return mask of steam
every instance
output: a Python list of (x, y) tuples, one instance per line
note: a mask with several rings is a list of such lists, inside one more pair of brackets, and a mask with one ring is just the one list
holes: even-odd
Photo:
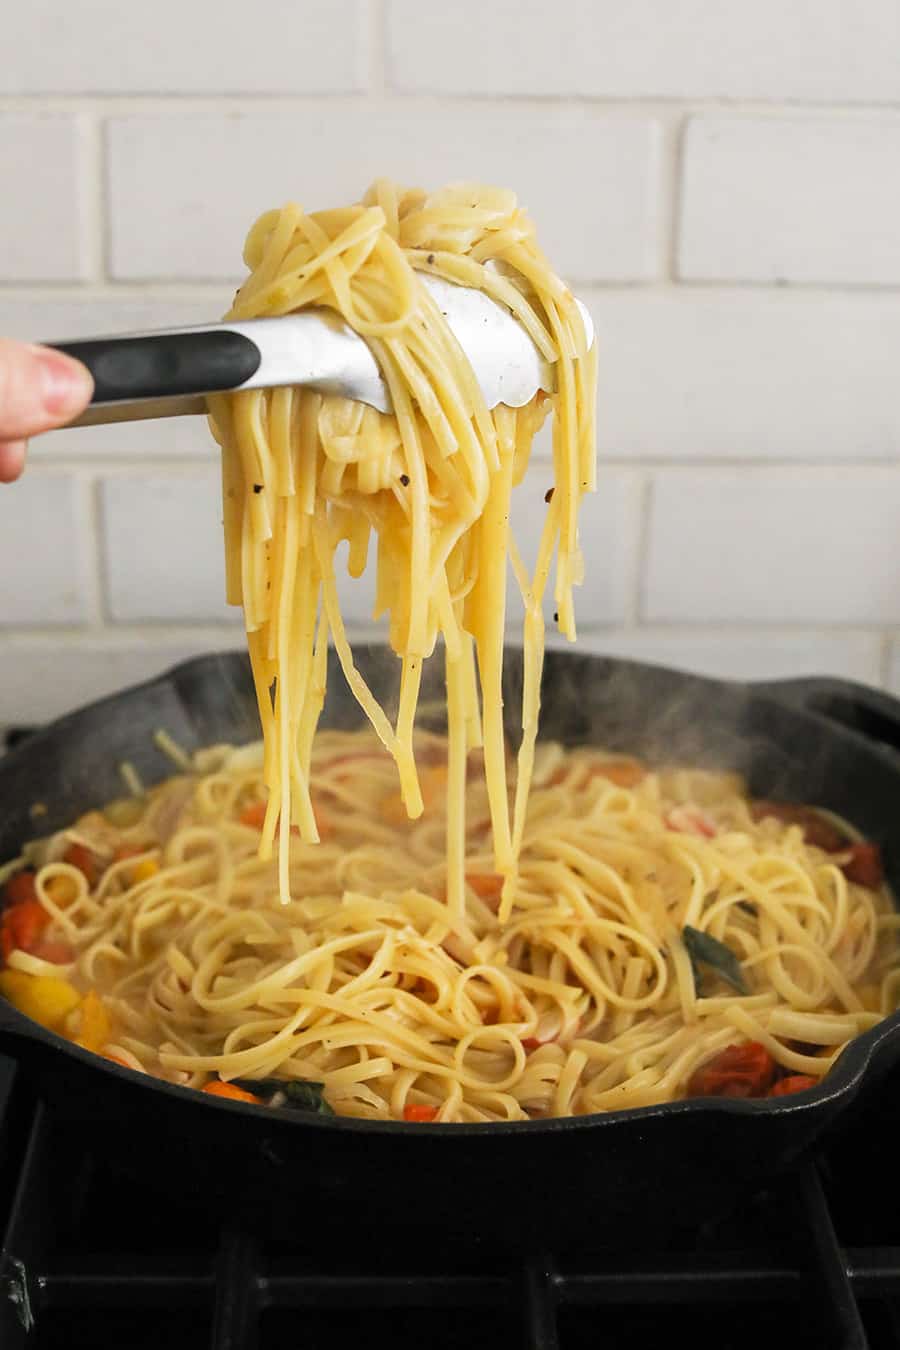
[[(751, 685), (717, 680), (645, 664), (581, 653), (570, 645), (552, 641), (546, 653), (542, 694), (540, 741), (557, 740), (568, 746), (588, 744), (636, 756), (655, 766), (683, 765), (737, 772), (747, 778), (751, 791), (816, 803), (824, 786), (833, 751), (801, 725), (796, 711), (772, 707)], [(521, 704), (522, 664), (520, 651), (509, 648), (505, 665), (505, 709), (513, 742), (518, 742), (517, 711)]]
[[(895, 844), (896, 765), (856, 734), (744, 685), (584, 653), (549, 644), (543, 679), (540, 741), (557, 740), (567, 746), (588, 744), (638, 756), (656, 766), (679, 764), (740, 772), (754, 795), (826, 806), (884, 844), (889, 871), (900, 869), (900, 849)], [(171, 774), (173, 766), (152, 741), (161, 728), (188, 752), (226, 742), (239, 745), (258, 739), (261, 732), (247, 654), (235, 651), (198, 658), (143, 686), (120, 693), (71, 715), (0, 761), (0, 857), (13, 857), (25, 840), (65, 826), (83, 812), (122, 795), (120, 764), (128, 760), (148, 786)], [(395, 716), (401, 663), (385, 644), (362, 640), (354, 643), (354, 658), (375, 697)], [(365, 725), (363, 715), (345, 683), (336, 658), (330, 653), (323, 726), (351, 729)], [(419, 726), (442, 730), (445, 701), (443, 652), (439, 648), (424, 666)], [(504, 714), (509, 744), (517, 749), (521, 738), (522, 653), (510, 644), (504, 671)], [(35, 802), (47, 807), (39, 822), (29, 812)]]

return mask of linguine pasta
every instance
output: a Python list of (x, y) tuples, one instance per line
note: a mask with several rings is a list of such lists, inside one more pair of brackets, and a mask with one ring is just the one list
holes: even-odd
[[(357, 206), (307, 215), (293, 204), (260, 217), (246, 241), (247, 276), (230, 317), (284, 314), (309, 305), (329, 306), (372, 345), (390, 391), (394, 415), (297, 388), (211, 398), (211, 422), (222, 449), (228, 600), (243, 605), (264, 743), (188, 756), (160, 732), (157, 739), (182, 772), (144, 794), (130, 772), (131, 798), (87, 815), (6, 868), (0, 991), (26, 1014), (122, 1065), (216, 1094), (365, 1118), (474, 1123), (602, 1112), (700, 1095), (761, 1096), (814, 1086), (853, 1037), (893, 1010), (897, 1000), (896, 926), (876, 849), (821, 812), (750, 800), (737, 777), (677, 768), (652, 770), (624, 757), (536, 742), (544, 636), (542, 606), (555, 553), (554, 602), (561, 631), (573, 639), (572, 587), (582, 576), (576, 520), (581, 495), (594, 486), (594, 362), (574, 300), (538, 250), (532, 225), (509, 192), (464, 185), (428, 196), (380, 181)], [(556, 393), (519, 408), (486, 408), (470, 367), (417, 273), (482, 288), (512, 310), (556, 369)], [(386, 614), (399, 677), (398, 715), (392, 724), (354, 666), (336, 595), (336, 555), (345, 543), (351, 576), (376, 565), (377, 615)], [(552, 405), (554, 478), (533, 576), (527, 574), (509, 530), (510, 493), (526, 471), (533, 436)], [(522, 741), (515, 759), (505, 743), (501, 688), (508, 561), (525, 603)], [(317, 733), (330, 642), (370, 729)], [(445, 733), (415, 726), (422, 664), (442, 644), (447, 688)]]
[[(425, 806), (412, 746), (422, 664), (443, 641), (448, 707), (447, 902), (459, 926), (464, 916), (465, 767), (466, 751), (483, 744), (496, 872), (512, 880), (522, 834), (537, 721), (544, 634), (543, 599), (555, 551), (554, 605), (560, 630), (575, 639), (572, 589), (583, 573), (577, 526), (580, 497), (595, 486), (594, 424), (596, 344), (588, 351), (576, 301), (537, 247), (533, 224), (509, 191), (463, 183), (429, 195), (379, 179), (359, 205), (307, 214), (294, 204), (263, 214), (250, 231), (243, 256), (249, 269), (227, 318), (240, 319), (286, 314), (312, 305), (333, 309), (370, 344), (391, 394), (391, 417), (351, 400), (295, 388), (244, 392), (210, 398), (211, 424), (222, 449), (227, 599), (243, 606), (266, 749), (264, 775), (269, 797), (259, 856), (269, 858), (277, 830), (281, 839), (280, 895), (290, 901), (286, 840), (293, 825), (308, 842), (319, 837), (308, 785), (313, 738), (325, 695), (326, 646), (333, 642), (349, 686), (396, 765), (405, 811), (415, 819)], [(422, 272), (486, 292), (518, 317), (557, 376), (553, 398), (538, 393), (525, 407), (487, 409), (471, 368), (434, 299), (417, 278)], [(399, 659), (399, 707), (393, 726), (354, 666), (337, 599), (335, 553), (346, 542), (351, 577), (376, 566), (376, 617), (389, 615), (389, 642)], [(547, 510), (534, 576), (528, 577), (509, 531), (510, 493), (526, 471), (532, 439), (552, 405), (555, 488)], [(512, 812), (508, 798), (501, 695), (507, 565), (510, 558), (525, 602), (523, 732)]]
[[(391, 758), (371, 732), (321, 731), (312, 750), (311, 798), (320, 823), (318, 845), (290, 836), (286, 851), (291, 900), (277, 903), (277, 862), (258, 857), (265, 798), (262, 746), (198, 755), (194, 771), (83, 820), (32, 852), (37, 897), (53, 920), (44, 938), (69, 947), (63, 966), (16, 950), (0, 978), (61, 975), (84, 1000), (66, 1016), (65, 1033), (85, 1043), (86, 990), (101, 1002), (107, 1018), (99, 1051), (164, 1078), (196, 1087), (237, 1079), (252, 1092), (256, 1080), (320, 1083), (331, 1110), (356, 1117), (475, 1122), (597, 1112), (669, 1101), (693, 1092), (692, 1075), (727, 1047), (748, 1042), (764, 1047), (784, 1083), (818, 1081), (850, 1039), (894, 1009), (897, 992), (894, 915), (885, 887), (854, 882), (852, 834), (821, 817), (826, 848), (809, 841), (810, 824), (787, 823), (752, 804), (735, 776), (682, 769), (655, 771), (597, 750), (539, 743), (510, 921), (498, 917), (502, 879), (494, 870), (489, 796), (479, 755), (469, 756), (464, 907), (461, 921), (446, 904), (446, 737), (420, 732), (416, 749), (426, 813), (412, 822), (407, 815)], [(72, 849), (87, 849), (95, 877), (88, 879)], [(690, 933), (710, 944), (692, 965)]]

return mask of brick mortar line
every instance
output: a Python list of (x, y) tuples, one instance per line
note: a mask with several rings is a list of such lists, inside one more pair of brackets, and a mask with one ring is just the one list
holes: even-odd
[[(689, 298), (711, 295), (738, 300), (749, 294), (765, 294), (778, 304), (803, 297), (810, 304), (822, 298), (849, 298), (871, 303), (878, 297), (900, 298), (900, 281), (866, 282), (844, 282), (831, 280), (778, 282), (735, 278), (689, 279), (665, 276), (645, 280), (595, 277), (567, 278), (573, 287), (598, 299), (607, 296), (665, 296)], [(201, 303), (207, 301), (221, 305), (227, 301), (240, 275), (237, 267), (233, 276), (217, 278), (164, 277), (58, 281), (0, 279), (0, 301), (47, 303), (94, 299), (99, 302), (168, 301), (175, 303)]]
[(637, 567), (637, 574), (635, 580), (635, 611), (634, 626), (636, 631), (642, 630), (647, 626), (644, 613), (646, 584), (649, 564), (652, 529), (652, 517), (655, 489), (652, 473), (647, 475), (643, 492)]
[(381, 99), (385, 97), (388, 89), (388, 26), (385, 0), (368, 0), (364, 20), (368, 45), (367, 55), (368, 59), (367, 71), (370, 97)]
[[(604, 471), (632, 471), (636, 473), (675, 473), (684, 475), (695, 471), (734, 470), (746, 473), (774, 471), (783, 474), (799, 471), (805, 474), (830, 470), (842, 471), (859, 470), (869, 475), (895, 475), (900, 469), (900, 451), (894, 456), (858, 458), (812, 459), (721, 458), (673, 459), (645, 457), (617, 457), (600, 454), (598, 468), (598, 496), (603, 490)], [(103, 454), (42, 450), (30, 460), (29, 473), (56, 476), (67, 473), (89, 472), (110, 477), (140, 477), (150, 470), (188, 478), (196, 471), (217, 464), (217, 450), (211, 439), (209, 451), (150, 454), (130, 450)], [(553, 463), (548, 453), (535, 454), (533, 463), (545, 466)], [(14, 493), (14, 486), (0, 490)], [(90, 435), (86, 428), (79, 434)]]
[(101, 478), (92, 470), (90, 476), (90, 485), (92, 508), (92, 544), (97, 576), (97, 601), (100, 618), (100, 630), (105, 631), (113, 624), (110, 590), (111, 571), (107, 554), (107, 538), (101, 489)]
[[(753, 99), (740, 96), (679, 94), (675, 95), (602, 95), (578, 94), (460, 93), (404, 91), (388, 84), (385, 101), (393, 103), (438, 102), (450, 105), (518, 106), (538, 109), (550, 106), (577, 106), (604, 111), (635, 110), (653, 110), (661, 115), (667, 110), (682, 108), (691, 115), (732, 114), (737, 117), (747, 115), (770, 117), (789, 116), (808, 116), (810, 120), (836, 114), (850, 118), (900, 113), (900, 98), (880, 100), (805, 99), (801, 98), (773, 97)], [(276, 95), (251, 96), (266, 99)]]
[(599, 475), (607, 467), (613, 469), (641, 469), (653, 473), (668, 472), (686, 474), (695, 471), (722, 470), (738, 470), (744, 473), (775, 471), (782, 473), (800, 471), (805, 474), (823, 470), (862, 470), (872, 473), (893, 474), (900, 470), (900, 452), (893, 456), (858, 458), (820, 458), (774, 459), (743, 457), (733, 459), (709, 457), (670, 459), (645, 456), (629, 458), (601, 455), (599, 461)]
[(144, 282), (136, 281), (116, 281), (108, 277), (101, 280), (82, 282), (24, 282), (0, 280), (0, 303), (7, 300), (35, 303), (62, 303), (72, 300), (89, 300), (118, 302), (167, 301), (174, 303), (199, 303), (207, 301), (221, 305), (230, 298), (229, 281), (233, 287), (238, 271), (234, 278), (198, 281), (161, 279)]
[(891, 681), (891, 671), (894, 640), (891, 631), (885, 631), (880, 634), (880, 649), (878, 665), (878, 672), (879, 682), (882, 687), (889, 688)]
[[(108, 622), (97, 628), (67, 624), (55, 625), (6, 625), (0, 635), (0, 649), (32, 647), (37, 651), (55, 644), (73, 645), (84, 644), (94, 648), (115, 650), (131, 643), (150, 648), (183, 643), (186, 638), (199, 642), (227, 640), (240, 647), (244, 645), (244, 633), (239, 621), (233, 625), (187, 620), (139, 621)], [(665, 624), (658, 621), (632, 628), (620, 623), (593, 623), (582, 621), (578, 623), (579, 638), (665, 639), (673, 637), (703, 641), (713, 638), (742, 641), (753, 635), (759, 638), (793, 636), (799, 639), (828, 638), (838, 636), (876, 639), (888, 643), (895, 638), (895, 626), (888, 624), (863, 625), (843, 622), (835, 624), (740, 624), (719, 622), (682, 624)], [(386, 630), (375, 626), (350, 626), (348, 631), (355, 642), (368, 637), (386, 637)], [(571, 645), (548, 632), (548, 642), (557, 641), (568, 650)]]
[(814, 120), (837, 115), (846, 120), (900, 116), (900, 99), (877, 100), (812, 100), (784, 98), (753, 98), (701, 95), (599, 95), (409, 92), (390, 86), (387, 81), (381, 90), (336, 90), (311, 93), (222, 91), (206, 94), (191, 92), (33, 92), (25, 94), (0, 94), (0, 113), (64, 113), (88, 110), (107, 116), (178, 113), (269, 111), (306, 108), (318, 102), (352, 105), (457, 109), (464, 107), (491, 110), (503, 107), (539, 111), (555, 108), (581, 109), (621, 116), (663, 115), (679, 108), (691, 115), (759, 116), (774, 119), (784, 115)]
[(81, 132), (79, 150), (79, 202), (81, 223), (84, 234), (81, 246), (89, 275), (84, 283), (85, 287), (103, 285), (106, 279), (105, 260), (107, 225), (107, 212), (105, 207), (102, 157), (102, 126), (97, 118), (86, 113), (81, 115)]
[(680, 208), (682, 163), (681, 149), (685, 119), (681, 114), (677, 114), (660, 123), (659, 149), (660, 159), (657, 175), (656, 188), (658, 195), (658, 234), (657, 269), (661, 280), (670, 286), (676, 279), (676, 256), (678, 221), (678, 213)]
[[(634, 474), (632, 488), (631, 515), (628, 545), (626, 554), (625, 613), (624, 628), (628, 631), (636, 630), (640, 623), (641, 598), (648, 539), (650, 480), (645, 471), (639, 471)], [(598, 496), (602, 491), (602, 465), (598, 473)]]
[(105, 602), (106, 572), (98, 495), (98, 485), (91, 474), (80, 474), (79, 492), (81, 501), (80, 522), (84, 530), (81, 547), (86, 569), (86, 589), (90, 614), (89, 625), (91, 632), (99, 632), (104, 630), (108, 616)]
[(145, 645), (149, 648), (181, 643), (187, 638), (198, 642), (232, 640), (239, 646), (244, 645), (244, 632), (239, 621), (235, 624), (183, 621), (158, 621), (109, 623), (94, 629), (85, 626), (61, 625), (57, 628), (47, 624), (30, 626), (5, 627), (0, 639), (0, 649), (30, 647), (39, 650), (60, 642), (66, 645), (83, 644), (92, 648), (116, 650), (128, 644)]
[(867, 624), (842, 618), (827, 622), (803, 619), (762, 622), (755, 620), (725, 620), (715, 619), (686, 621), (675, 619), (668, 621), (656, 618), (652, 620), (641, 620), (631, 633), (658, 637), (678, 635), (705, 636), (722, 633), (730, 637), (745, 636), (756, 634), (774, 636), (791, 634), (799, 636), (869, 635), (876, 637), (893, 628), (894, 624), (889, 620)]
[[(712, 290), (730, 289), (740, 293), (769, 292), (793, 294), (830, 295), (900, 295), (900, 281), (858, 282), (827, 280), (803, 281), (774, 281), (745, 278), (692, 278), (676, 277), (672, 289), (684, 293), (693, 292), (702, 293)], [(591, 286), (597, 283), (582, 283)]]

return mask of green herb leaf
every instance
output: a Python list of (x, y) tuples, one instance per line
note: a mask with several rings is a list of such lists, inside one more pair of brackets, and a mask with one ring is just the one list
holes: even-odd
[(739, 993), (746, 994), (748, 990), (738, 959), (731, 949), (706, 933), (686, 925), (682, 932), (682, 937), (691, 961), (696, 991), (699, 997), (702, 977), (699, 966), (707, 966)]
[(282, 1084), (282, 1089), (288, 1098), (286, 1106), (293, 1109), (309, 1111), (328, 1116), (334, 1116), (335, 1112), (324, 1097), (324, 1083), (304, 1080), (292, 1080)]
[(331, 1116), (336, 1114), (324, 1096), (324, 1083), (305, 1080), (284, 1080), (273, 1077), (259, 1080), (247, 1079), (238, 1079), (232, 1080), (236, 1085), (259, 1096), (271, 1099), (277, 1093), (282, 1094), (286, 1099), (281, 1105), (283, 1109), (287, 1109)]

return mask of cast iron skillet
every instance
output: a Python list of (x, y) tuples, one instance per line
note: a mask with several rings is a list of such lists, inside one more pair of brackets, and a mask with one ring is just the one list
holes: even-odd
[[(850, 1116), (869, 1085), (900, 1059), (900, 1014), (855, 1041), (822, 1086), (804, 1096), (761, 1103), (706, 1099), (590, 1117), (480, 1126), (412, 1125), (305, 1116), (209, 1098), (126, 1070), (79, 1049), (0, 1002), (0, 1041), (78, 1141), (173, 1193), (186, 1192), (229, 1213), (245, 1210), (268, 1230), (290, 1232), (314, 1220), (320, 1205), (352, 1218), (361, 1204), (383, 1218), (456, 1232), (524, 1236), (535, 1226), (548, 1238), (606, 1231), (620, 1242), (699, 1221), (732, 1206), (745, 1189), (763, 1184), (810, 1146), (822, 1132)], [(841, 682), (812, 680), (753, 687), (709, 680), (639, 664), (555, 651), (546, 656), (541, 734), (573, 744), (595, 742), (659, 760), (674, 759), (744, 771), (755, 794), (829, 806), (883, 846), (888, 875), (900, 894), (900, 704), (873, 691)], [(148, 783), (166, 776), (172, 767), (153, 745), (152, 732), (163, 727), (185, 748), (258, 737), (258, 722), (246, 656), (235, 653), (193, 660), (152, 681), (71, 713), (0, 760), (0, 860), (14, 856), (24, 839), (68, 824), (81, 812), (122, 794), (117, 764), (128, 758)], [(389, 698), (397, 666), (381, 647), (360, 649), (357, 662), (379, 696)], [(331, 669), (325, 724), (358, 726), (361, 715), (336, 670)], [(520, 672), (518, 654), (509, 652), (506, 709), (514, 736)], [(35, 801), (48, 807), (36, 823), (29, 810)]]

